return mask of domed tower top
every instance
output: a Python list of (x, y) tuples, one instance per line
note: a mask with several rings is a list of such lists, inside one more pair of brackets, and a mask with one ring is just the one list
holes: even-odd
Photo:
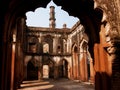
[(67, 26), (64, 22), (63, 27), (64, 28), (68, 27)]
[(50, 6), (50, 14), (49, 23), (50, 21), (49, 26), (51, 28), (55, 28), (56, 25), (55, 20), (56, 20), (55, 17), (55, 10), (54, 12), (55, 8), (54, 6)]

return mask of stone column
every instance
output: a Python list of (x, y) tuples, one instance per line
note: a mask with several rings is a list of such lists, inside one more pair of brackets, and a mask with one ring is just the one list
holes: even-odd
[(74, 79), (74, 68), (73, 59), (74, 53), (72, 51), (72, 58), (71, 62), (72, 62), (71, 74), (71, 79)]
[(12, 48), (12, 55), (11, 68), (11, 81), (10, 90), (13, 90), (14, 88), (14, 78), (15, 70), (14, 72), (15, 64), (15, 51), (16, 45), (17, 44), (13, 43)]
[(79, 49), (78, 58), (78, 78), (80, 82), (80, 51)]
[(102, 81), (101, 83), (102, 79), (101, 81), (100, 67), (100, 63), (99, 50), (99, 44), (95, 43), (94, 46), (94, 62), (95, 76), (95, 90), (102, 90), (102, 84), (101, 86)]
[(83, 81), (87, 81), (88, 80), (88, 76), (87, 63), (87, 56), (86, 52), (87, 54), (86, 49), (83, 53), (83, 66), (84, 68), (83, 71), (84, 69), (83, 74)]
[(58, 66), (56, 66), (58, 65), (54, 66), (54, 79), (58, 79), (59, 75), (58, 70)]
[(24, 52), (23, 54), (24, 48), (24, 34), (25, 30), (24, 32), (25, 28), (25, 23), (26, 25), (25, 20), (26, 17), (22, 16), (24, 17), (18, 17), (16, 25), (16, 31), (17, 29), (16, 34), (16, 50), (15, 57), (16, 55), (15, 60), (15, 68), (14, 71), (15, 69), (14, 73), (15, 71), (14, 76), (15, 81), (14, 79), (15, 85), (13, 86), (17, 88), (20, 87), (21, 82), (22, 83), (24, 76), (24, 58), (23, 60), (24, 56)]
[(110, 69), (111, 73), (110, 71), (111, 75), (111, 90), (120, 90), (120, 41), (115, 42), (117, 41), (115, 40), (114, 39), (113, 44), (109, 44), (111, 45), (107, 47), (107, 50), (109, 54), (109, 59), (111, 63), (110, 62), (111, 66), (110, 64), (111, 67), (109, 67), (111, 70)]
[(90, 79), (89, 79), (91, 83), (94, 83), (94, 79), (95, 71), (93, 63), (93, 60), (88, 50), (87, 52), (87, 56), (89, 57), (90, 69)]
[(58, 38), (55, 34), (55, 37), (53, 39), (53, 49), (54, 47), (53, 52), (53, 53), (57, 53), (58, 40)]
[(43, 70), (42, 65), (38, 67), (38, 80), (41, 80), (43, 76), (42, 74)]
[(90, 82), (93, 83), (94, 83), (94, 77), (95, 73), (93, 64), (93, 60), (94, 59), (90, 58)]
[(108, 59), (110, 60), (108, 61), (112, 63), (108, 63), (112, 65), (109, 65), (109, 68), (111, 75), (110, 74), (111, 80), (111, 87), (110, 85), (111, 90), (120, 90), (120, 36), (117, 29), (118, 28), (112, 27), (108, 28), (106, 29), (108, 29), (106, 33), (106, 41), (108, 45), (107, 46), (107, 51), (109, 55)]

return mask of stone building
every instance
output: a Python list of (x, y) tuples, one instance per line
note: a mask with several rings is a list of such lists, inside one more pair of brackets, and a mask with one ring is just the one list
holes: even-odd
[[(90, 75), (95, 77), (93, 78), (96, 90), (120, 90), (120, 36), (120, 0), (53, 0), (57, 5), (62, 6), (62, 8), (70, 14), (70, 15), (78, 17), (80, 19), (80, 23), (84, 26), (85, 30), (84, 32), (88, 35), (89, 39), (88, 46), (88, 50), (89, 52), (88, 55), (93, 58), (90, 58), (90, 63), (92, 63), (93, 61), (93, 69), (91, 64), (90, 64), (90, 68), (94, 70), (95, 74), (90, 72)], [(41, 7), (46, 7), (46, 5), (51, 1), (49, 0), (1, 0), (0, 3), (1, 8), (0, 9), (1, 12), (0, 17), (0, 53), (1, 51), (0, 58), (1, 56), (0, 65), (0, 74), (1, 72), (0, 81), (0, 90), (15, 90), (17, 89), (24, 78), (24, 70), (26, 70), (22, 68), (26, 68), (24, 64), (23, 60), (25, 60), (28, 55), (27, 52), (25, 55), (25, 48), (24, 46), (26, 38), (24, 34), (25, 34), (27, 29), (25, 25), (25, 13), (28, 11), (34, 11), (36, 8)], [(74, 59), (78, 58), (76, 54), (76, 52), (80, 51), (80, 47), (78, 47), (78, 43), (73, 44), (75, 42), (71, 42), (73, 45), (71, 48), (71, 54), (74, 55)], [(35, 47), (38, 46), (34, 43), (29, 43), (29, 45), (33, 48), (32, 51), (36, 53), (36, 51)], [(73, 68), (72, 73), (71, 75), (73, 75), (75, 79), (77, 77), (75, 73), (79, 73)], [(67, 61), (68, 59), (69, 54), (66, 56), (64, 55), (65, 58), (59, 61)], [(51, 66), (53, 65), (52, 58), (51, 60), (52, 54), (46, 53), (51, 56), (50, 57), (48, 61), (51, 61)], [(80, 45), (86, 46), (86, 40), (83, 40), (81, 44)], [(54, 71), (55, 75), (52, 75), (56, 77), (57, 77), (58, 70)], [(75, 33), (77, 34), (71, 32), (71, 35), (73, 35), (77, 36), (79, 34)], [(49, 46), (49, 43), (44, 40), (46, 44), (45, 46)], [(35, 57), (32, 57), (35, 62), (38, 59)], [(35, 38), (36, 40), (34, 41), (38, 42), (40, 40)], [(70, 34), (70, 33), (67, 32), (68, 38)], [(63, 47), (59, 46), (58, 49), (62, 48)], [(50, 47), (49, 51), (53, 50)], [(28, 57), (31, 58), (28, 60), (29, 62), (32, 58)], [(53, 36), (49, 34), (48, 36)], [(47, 55), (44, 54), (44, 56), (47, 56)], [(30, 64), (32, 63), (27, 62)], [(69, 73), (68, 76), (70, 76)], [(55, 55), (58, 56), (60, 55)], [(44, 64), (47, 65), (49, 64)], [(80, 68), (81, 69), (84, 67)], [(45, 57), (44, 58), (45, 61)]]
[(51, 5), (50, 10), (49, 28), (41, 27), (27, 27), (25, 31), (26, 31), (25, 36), (26, 37), (25, 44), (25, 56), (24, 60), (25, 68), (25, 79), (29, 80), (30, 79), (34, 79), (51, 78), (58, 79), (64, 77), (71, 79), (74, 79), (84, 81), (88, 81), (90, 78), (90, 60), (91, 58), (89, 54), (88, 56), (88, 42), (89, 40), (87, 34), (85, 34), (85, 30), (83, 25), (79, 21), (71, 28), (70, 29), (66, 27), (68, 25), (64, 24), (63, 23), (63, 28), (56, 28), (55, 25), (56, 25), (55, 20), (54, 6), (52, 6)]

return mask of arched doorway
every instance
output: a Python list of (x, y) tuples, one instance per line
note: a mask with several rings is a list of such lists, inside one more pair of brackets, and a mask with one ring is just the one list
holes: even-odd
[(32, 60), (30, 60), (27, 65), (27, 80), (37, 80), (38, 78), (38, 66), (35, 66)]
[(44, 64), (43, 67), (43, 78), (45, 79), (52, 78), (53, 80), (54, 76), (54, 65), (50, 60), (50, 63), (48, 64)]
[(53, 61), (49, 58), (44, 58), (47, 56), (44, 56), (43, 60), (42, 64), (43, 63), (42, 67), (43, 71), (42, 69), (43, 77), (44, 78), (48, 78), (46, 79), (50, 78), (54, 78), (54, 61)]
[(91, 80), (90, 79), (90, 61), (88, 57), (87, 59), (87, 72), (88, 80), (87, 81)]
[(68, 62), (64, 59), (60, 61), (59, 66), (59, 70), (58, 68), (59, 72), (59, 78), (68, 78)]
[(88, 39), (86, 38), (87, 39), (83, 39), (80, 44), (80, 79), (83, 81), (88, 81), (90, 77), (90, 64), (88, 56)]

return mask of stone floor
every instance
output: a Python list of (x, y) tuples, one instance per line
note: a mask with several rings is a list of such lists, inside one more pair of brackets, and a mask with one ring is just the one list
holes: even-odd
[(21, 88), (17, 90), (95, 90), (94, 87), (94, 85), (89, 83), (90, 82), (79, 82), (76, 80), (72, 81), (74, 80), (62, 79), (57, 80), (47, 79), (49, 80), (45, 80), (37, 81), (39, 80), (29, 81), (25, 81), (21, 84)]

